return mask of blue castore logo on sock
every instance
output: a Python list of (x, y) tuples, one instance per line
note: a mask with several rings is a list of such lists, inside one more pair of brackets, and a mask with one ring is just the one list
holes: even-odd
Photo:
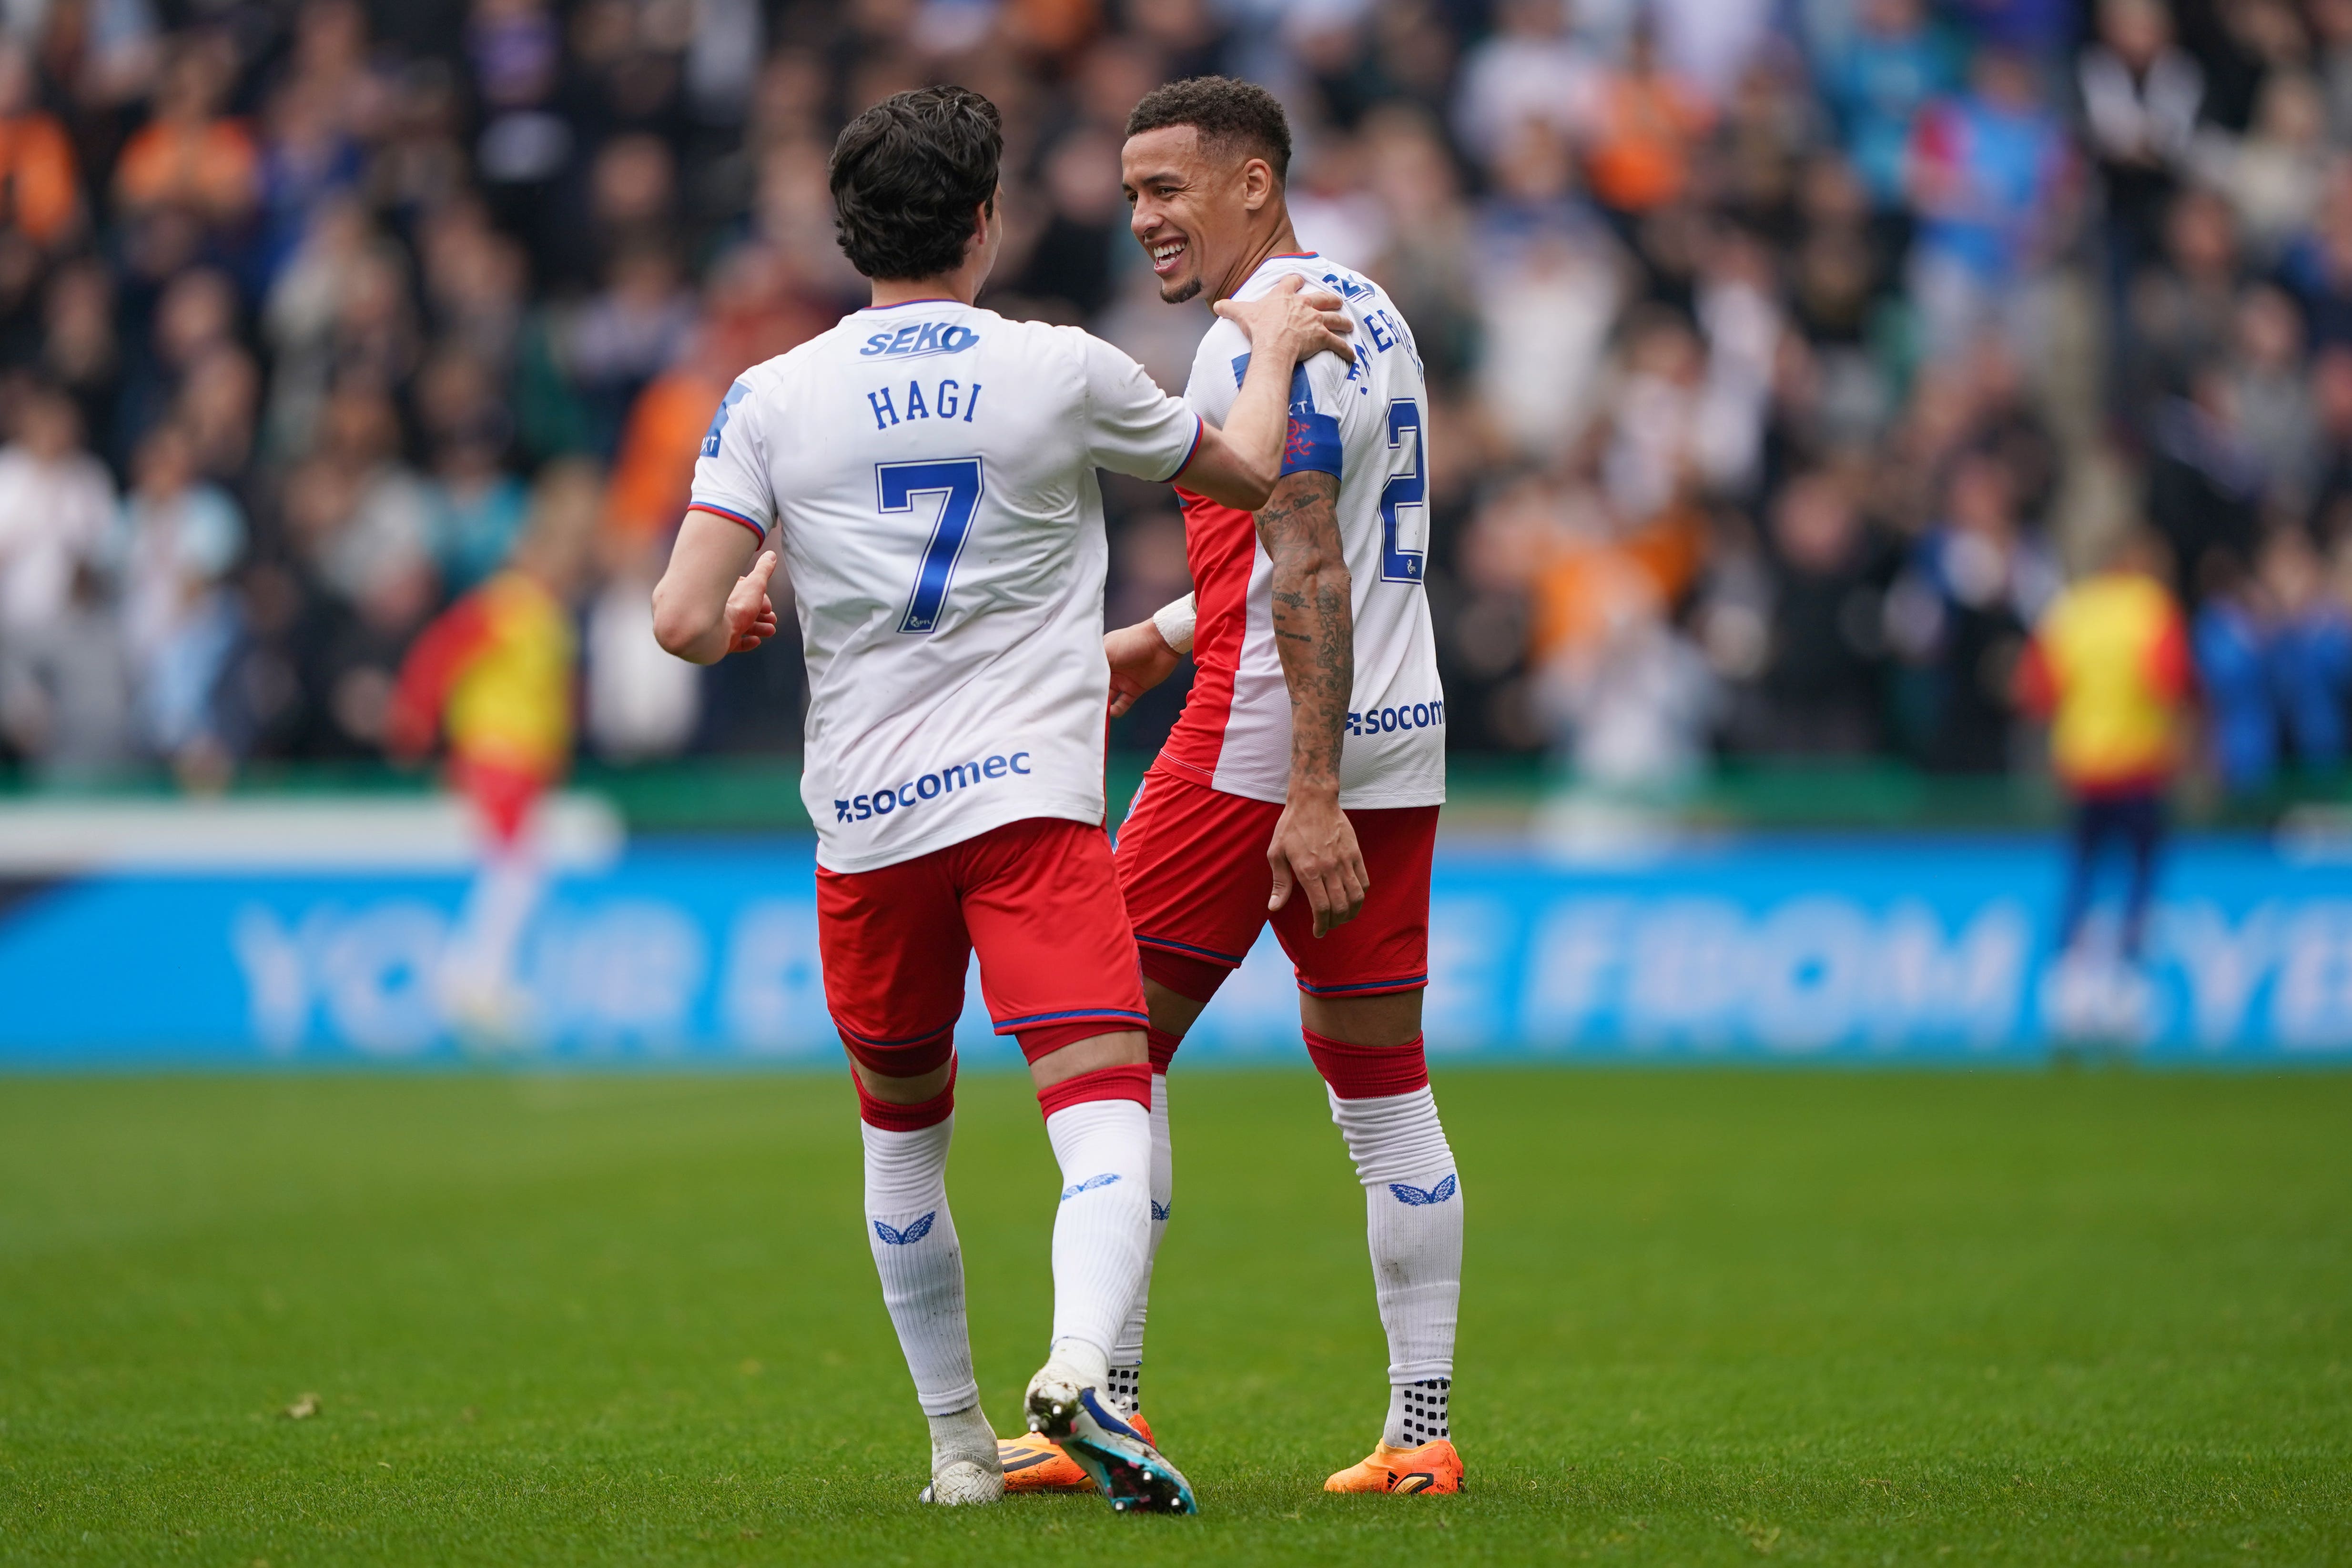
[(1390, 1189), (1400, 1202), (1411, 1207), (1423, 1207), (1444, 1202), (1453, 1197), (1457, 1190), (1456, 1176), (1450, 1174), (1433, 1186), (1424, 1190), (1404, 1183), (1389, 1183)]
[(1172, 1206), (1164, 1206), (1153, 1199), (1150, 1204), (1151, 1218), (1155, 1221), (1168, 1221), (1172, 1210)]
[(1085, 1179), (1065, 1188), (1061, 1194), (1061, 1200), (1066, 1201), (1084, 1192), (1115, 1184), (1120, 1179), (1118, 1173), (1104, 1173)]
[(925, 1214), (907, 1226), (903, 1230), (895, 1228), (878, 1218), (871, 1222), (877, 1237), (887, 1245), (898, 1246), (910, 1245), (922, 1239), (931, 1231), (936, 1217), (937, 1209)]

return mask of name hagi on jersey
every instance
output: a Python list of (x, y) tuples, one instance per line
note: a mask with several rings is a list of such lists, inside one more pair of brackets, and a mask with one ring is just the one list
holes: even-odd
[[(1428, 405), (1422, 364), (1408, 327), (1378, 285), (1315, 254), (1269, 257), (1234, 295), (1244, 302), (1261, 296), (1287, 273), (1340, 297), (1354, 323), (1354, 365), (1326, 352), (1294, 371), (1284, 472), (1321, 471), (1339, 479), (1336, 519), (1351, 582), (1354, 680), (1341, 756), (1341, 806), (1371, 809), (1442, 804), (1444, 794), (1444, 707), (1423, 580), (1429, 530), (1424, 441)], [(1279, 803), (1287, 794), (1291, 708), (1272, 629), (1271, 560), (1258, 541), (1253, 516), (1180, 490), (1186, 511), (1188, 552), (1196, 591), (1195, 684), (1159, 762), (1171, 771), (1231, 794)], [(1222, 423), (1235, 401), (1248, 359), (1246, 334), (1220, 317), (1200, 343), (1185, 397), (1204, 417)]]
[(818, 831), (820, 866), (848, 873), (895, 864), (1024, 818), (1104, 820), (1103, 756), (1109, 674), (1102, 646), (1107, 546), (1097, 467), (1165, 482), (1186, 465), (1201, 436), (1201, 419), (1118, 350), (1076, 329), (1015, 321), (950, 300), (869, 308), (738, 379), (713, 417), (696, 469), (690, 507), (740, 521), (777, 549), (792, 587), (810, 683), (802, 796)]

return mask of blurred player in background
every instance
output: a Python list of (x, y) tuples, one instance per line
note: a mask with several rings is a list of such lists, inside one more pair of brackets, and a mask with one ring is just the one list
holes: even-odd
[(2144, 528), (2124, 535), (2103, 569), (2066, 589), (2044, 613), (2020, 664), (2018, 685), (2021, 706), (2049, 722), (2053, 768), (2074, 800), (2070, 866), (2059, 941), (2073, 988), (2083, 994), (2064, 1008), (2080, 1026), (2096, 1030), (2114, 1021), (2098, 1001), (2100, 962), (2085, 946), (2086, 924), (2098, 863), (2111, 846), (2123, 852), (2129, 864), (2116, 951), (2124, 967), (2136, 966), (2140, 957), (2165, 821), (2164, 797), (2180, 760), (2192, 664), (2184, 617), (2168, 587), (2170, 566), (2162, 540)]
[(1151, 1143), (1145, 1003), (1104, 826), (1103, 747), (1110, 678), (1100, 637), (1108, 558), (1097, 467), (1192, 486), (1233, 506), (1263, 504), (1276, 479), (1293, 364), (1349, 329), (1334, 297), (1290, 288), (1227, 311), (1246, 324), (1261, 361), (1231, 406), (1228, 434), (1159, 391), (1132, 359), (1077, 329), (1008, 320), (972, 304), (1000, 249), (1000, 117), (986, 99), (954, 87), (896, 95), (858, 116), (839, 137), (829, 171), (843, 250), (873, 285), (873, 306), (736, 381), (711, 420), (669, 568), (655, 593), (656, 636), (674, 653), (701, 664), (759, 646), (777, 626), (767, 586), (782, 558), (803, 634), (809, 683), (803, 796), (818, 827), (818, 922), (827, 1003), (853, 1064), (863, 1121), (868, 1242), (932, 1437), (930, 1501), (991, 1502), (1004, 1490), (995, 1438), (981, 1409), (966, 1327), (960, 1249), (944, 1187), (964, 974), (974, 949), (997, 1032), (1016, 1035), (1032, 1071), (1064, 1183), (1053, 1237), (1054, 1324), (1049, 1359), (1028, 1386), (1028, 1423), (1060, 1441), (1115, 1506), (1192, 1511), (1190, 1487), (1108, 1401), (1108, 1355), (1149, 1266)]
[[(1181, 716), (1147, 776), (1118, 838), (1117, 866), (1141, 957), (1152, 1027), (1154, 1250), (1173, 1201), (1165, 1072), (1181, 1038), (1270, 920), (1297, 969), (1304, 1037), (1367, 1195), (1368, 1231), (1379, 1308), (1391, 1346), (1389, 1411), (1372, 1454), (1327, 1481), (1332, 1491), (1454, 1492), (1464, 1472), (1448, 1425), (1463, 1239), (1461, 1184), (1426, 1076), (1421, 1023), (1433, 835), (1444, 786), (1444, 710), (1425, 594), (1427, 393), (1411, 330), (1377, 284), (1298, 246), (1284, 198), (1291, 141), (1282, 108), (1262, 88), (1208, 77), (1157, 88), (1131, 113), (1121, 162), (1132, 225), (1169, 303), (1207, 293), (1221, 313), (1300, 279), (1340, 293), (1357, 326), (1353, 362), (1321, 357), (1293, 371), (1282, 478), (1255, 517), (1209, 495), (1182, 491), (1194, 595), (1107, 638), (1118, 713), (1192, 653), (1198, 674)], [(1240, 330), (1220, 319), (1200, 345), (1185, 396), (1209, 419), (1231, 407), (1253, 358)], [(1013, 1486), (1069, 1486), (1076, 1472), (1033, 1440), (1013, 1439), (1004, 1456)], [(1113, 1357), (1114, 1385), (1130, 1409), (1139, 1402), (1148, 1274)]]
[(536, 802), (569, 769), (574, 736), (576, 642), (572, 602), (580, 587), (600, 503), (601, 487), (590, 465), (572, 462), (551, 465), (538, 483), (530, 520), (504, 567), (454, 603), (419, 635), (404, 658), (386, 718), (387, 745), (395, 757), (421, 759), (446, 736), (449, 779), (474, 807), (482, 838), (482, 860), (436, 978), (444, 1012), (461, 1033), (492, 1043), (527, 1032), (530, 1004), (516, 971), (521, 939), (544, 890), (545, 869), (530, 831)]

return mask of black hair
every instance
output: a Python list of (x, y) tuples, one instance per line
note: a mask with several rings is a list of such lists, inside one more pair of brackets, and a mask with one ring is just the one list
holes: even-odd
[(1286, 114), (1279, 101), (1265, 89), (1239, 79), (1212, 75), (1165, 84), (1146, 94), (1131, 113), (1125, 130), (1128, 137), (1163, 128), (1188, 126), (1195, 128), (1204, 145), (1265, 160), (1278, 180), (1286, 180), (1293, 144)]
[(1001, 115), (988, 98), (957, 86), (935, 86), (895, 94), (864, 111), (844, 128), (830, 160), (829, 183), (835, 206), (838, 244), (858, 272), (871, 279), (911, 279), (939, 276), (962, 264), (976, 207), (993, 204), (1003, 148)]

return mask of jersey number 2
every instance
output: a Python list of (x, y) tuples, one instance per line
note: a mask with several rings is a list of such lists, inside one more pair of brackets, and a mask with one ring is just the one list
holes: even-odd
[(1423, 581), (1427, 532), (1425, 465), (1423, 461), (1423, 423), (1419, 407), (1412, 399), (1397, 399), (1391, 403), (1388, 415), (1389, 448), (1396, 453), (1411, 439), (1410, 466), (1391, 476), (1382, 487), (1380, 499), (1383, 528), (1381, 580), (1418, 584)]
[(940, 507), (919, 563), (916, 580), (898, 630), (903, 633), (928, 635), (937, 629), (952, 576), (983, 489), (982, 460), (968, 458), (877, 465), (878, 509), (885, 514), (912, 512), (918, 497), (938, 497)]

